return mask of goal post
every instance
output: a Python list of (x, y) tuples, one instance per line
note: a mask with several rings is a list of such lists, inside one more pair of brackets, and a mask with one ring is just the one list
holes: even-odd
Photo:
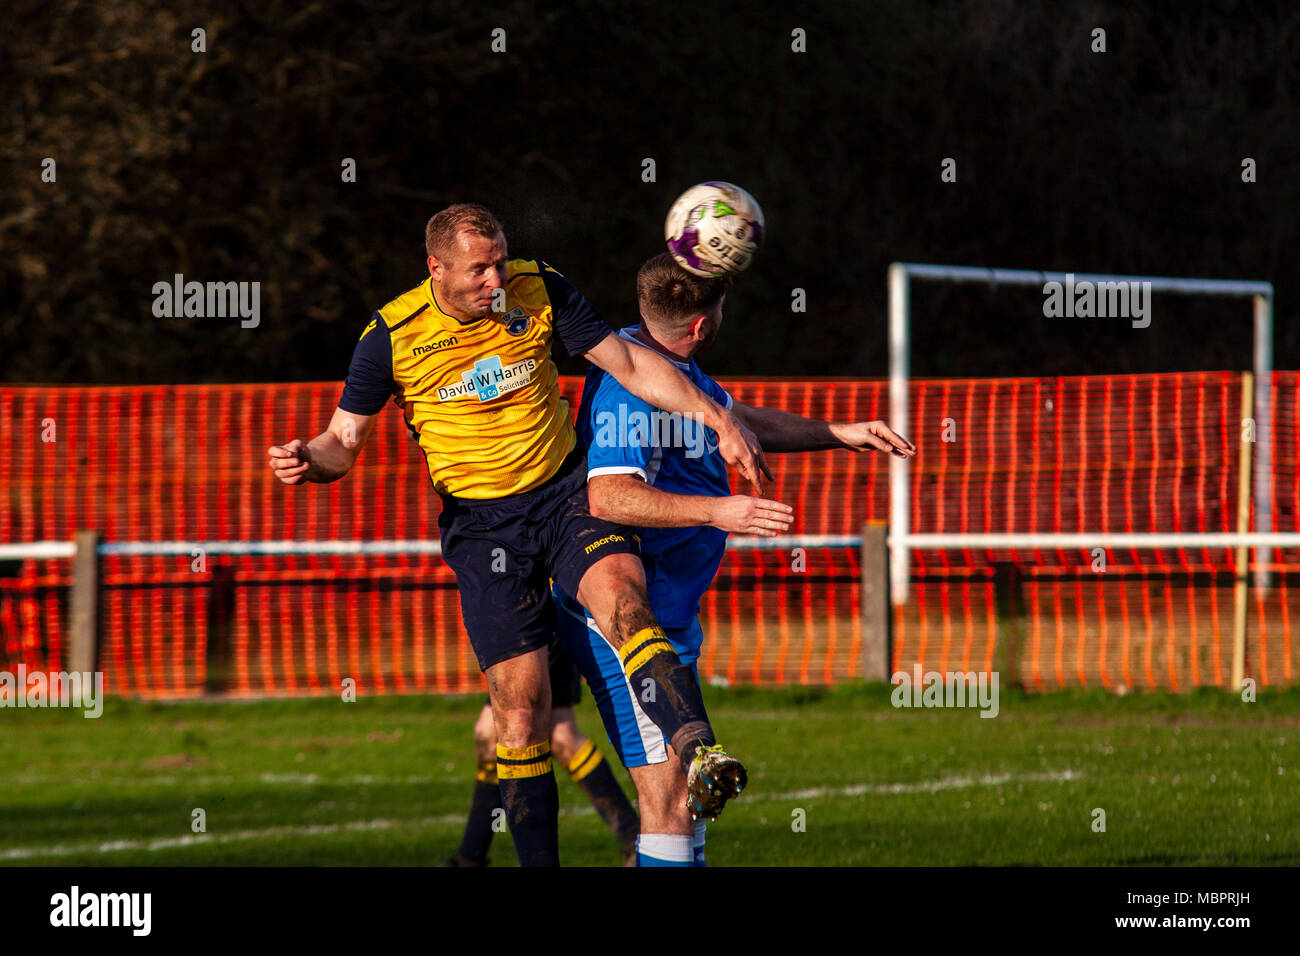
[[(887, 276), (890, 426), (905, 436), (909, 431), (910, 340), (910, 286), (913, 279), (938, 282), (1041, 287), (1048, 283), (1149, 283), (1150, 292), (1197, 296), (1250, 297), (1253, 302), (1254, 335), (1253, 364), (1255, 391), (1253, 402), (1257, 458), (1253, 483), (1256, 531), (1263, 536), (1272, 531), (1270, 419), (1274, 288), (1270, 282), (1023, 270), (895, 262), (889, 266)], [(890, 457), (890, 593), (895, 606), (907, 602), (912, 547), (916, 547), (910, 535), (911, 473), (909, 461)], [(1271, 549), (1261, 546), (1257, 551), (1256, 586), (1266, 586)]]

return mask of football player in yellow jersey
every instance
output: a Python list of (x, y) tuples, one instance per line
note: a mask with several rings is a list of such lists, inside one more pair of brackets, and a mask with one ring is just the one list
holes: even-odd
[(561, 274), (539, 260), (510, 260), (503, 228), (487, 208), (459, 203), (434, 215), (425, 229), (429, 278), (381, 308), (366, 326), (354, 352), (341, 399), (326, 430), (306, 444), (298, 439), (269, 448), (270, 468), (286, 484), (335, 482), (351, 470), (385, 403), (392, 397), (425, 456), (431, 481), (444, 502), (439, 520), (443, 557), (456, 573), (464, 621), (487, 684), (497, 732), (497, 768), (503, 804), (521, 865), (558, 865), (558, 796), (549, 749), (551, 699), (547, 655), (557, 627), (550, 578), (585, 606), (619, 653), (625, 673), (695, 784), (688, 797), (711, 818), (746, 785), (745, 768), (716, 743), (693, 672), (681, 662), (650, 610), (637, 535), (630, 529), (592, 516), (587, 501), (585, 464), (549, 352), (553, 338), (614, 376), (634, 395), (665, 411), (689, 415), (712, 432), (723, 458), (761, 493), (760, 471), (770, 477), (755, 435), (661, 355), (616, 336), (598, 312)]

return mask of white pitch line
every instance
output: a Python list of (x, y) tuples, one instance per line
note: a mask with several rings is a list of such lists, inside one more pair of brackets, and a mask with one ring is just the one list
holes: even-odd
[(1033, 782), (1066, 782), (1079, 779), (1083, 774), (1067, 770), (1061, 772), (1015, 775), (1010, 774), (984, 775), (977, 777), (951, 777), (938, 780), (906, 783), (866, 784), (840, 788), (814, 788), (768, 796), (758, 795), (754, 800), (778, 800), (809, 799), (827, 796), (845, 796), (882, 795), (937, 792), (974, 787), (998, 786), (1008, 783)]
[[(0, 861), (99, 853), (103, 854), (135, 850), (150, 852), (194, 846), (217, 845), (248, 840), (320, 836), (343, 832), (356, 832), (464, 824), (464, 814), (450, 814), (442, 816), (403, 820), (380, 819), (333, 824), (277, 827), (237, 831), (227, 834), (195, 834), (172, 838), (134, 839), (43, 847), (19, 847), (0, 851)], [(747, 802), (769, 802), (835, 796), (845, 797), (939, 792), (948, 790), (1026, 782), (1067, 782), (1080, 779), (1083, 774), (1067, 770), (1061, 772), (1018, 775), (1007, 774), (951, 777), (929, 781), (882, 784), (866, 784), (837, 788), (814, 788), (770, 795), (753, 794)], [(587, 816), (595, 813), (591, 806), (560, 810), (563, 816)]]
[(359, 832), (463, 823), (465, 818), (463, 813), (438, 817), (409, 820), (395, 820), (381, 819), (334, 824), (276, 827), (257, 830), (245, 830), (224, 834), (201, 833), (172, 838), (140, 839), (129, 839), (73, 845), (59, 845), (48, 847), (23, 847), (0, 851), (0, 860), (30, 859), (36, 857), (66, 856), (89, 853), (111, 853), (134, 850), (157, 851), (194, 846), (225, 844), (238, 841), (299, 836), (319, 836), (342, 832)]
[[(247, 777), (206, 775), (181, 777), (171, 775), (126, 779), (109, 778), (91, 779), (86, 785), (98, 788), (117, 786), (210, 786), (254, 783), (277, 786), (362, 786), (425, 785), (448, 779), (429, 775), (399, 777), (368, 775), (334, 777), (311, 773), (301, 774), (281, 774), (263, 773), (254, 778)], [(866, 784), (842, 788), (814, 788), (773, 796), (765, 799), (796, 799), (830, 795), (835, 796), (922, 792), (935, 792), (962, 787), (999, 785), (1013, 780), (1038, 782), (1065, 781), (1079, 778), (1080, 774), (1072, 770), (1054, 774), (1005, 775), (974, 777), (954, 777), (916, 783)], [(66, 777), (49, 775), (20, 775), (10, 779), (23, 786), (47, 783), (66, 784)]]
[[(311, 773), (263, 773), (255, 777), (198, 775), (190, 776), (163, 775), (133, 778), (88, 778), (80, 782), (85, 786), (96, 788), (119, 786), (129, 787), (174, 786), (184, 785), (201, 787), (236, 784), (260, 784), (277, 786), (312, 785), (349, 786), (430, 784), (440, 779), (431, 775), (396, 777), (380, 776), (365, 774), (346, 777), (335, 777)], [(9, 779), (20, 785), (67, 784), (67, 777), (51, 775), (19, 775)]]

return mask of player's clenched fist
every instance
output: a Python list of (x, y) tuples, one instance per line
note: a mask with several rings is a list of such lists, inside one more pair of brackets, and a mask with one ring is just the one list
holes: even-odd
[(772, 537), (788, 530), (793, 522), (793, 509), (784, 503), (767, 499), (738, 495), (713, 499), (711, 525), (728, 532)]
[(283, 445), (272, 446), (268, 451), (270, 466), (278, 479), (286, 484), (294, 485), (306, 482), (306, 476), (311, 464), (310, 451), (303, 441), (295, 439)]

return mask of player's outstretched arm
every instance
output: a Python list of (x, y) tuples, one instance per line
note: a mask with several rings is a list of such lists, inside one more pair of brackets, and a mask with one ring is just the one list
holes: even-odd
[(724, 531), (772, 537), (787, 531), (793, 522), (793, 508), (778, 501), (747, 496), (712, 497), (674, 494), (657, 489), (633, 474), (593, 475), (588, 482), (589, 509), (594, 517), (636, 527), (683, 527), (712, 526)]
[(755, 433), (765, 449), (775, 452), (795, 452), (845, 448), (860, 453), (875, 450), (888, 453), (906, 459), (916, 455), (916, 445), (894, 432), (884, 421), (862, 422), (842, 424), (804, 418), (781, 410), (749, 406), (737, 402), (733, 404), (733, 412)]
[(308, 443), (296, 439), (283, 445), (272, 446), (268, 451), (270, 466), (276, 477), (285, 484), (326, 483), (340, 479), (351, 469), (364, 444), (372, 432), (377, 416), (356, 414), (337, 408), (326, 430)]
[(718, 451), (726, 462), (737, 469), (742, 479), (750, 482), (761, 495), (762, 475), (773, 478), (764, 459), (762, 446), (753, 433), (731, 413), (703, 393), (674, 365), (651, 349), (629, 343), (617, 335), (610, 334), (583, 356), (609, 373), (631, 393), (659, 409), (690, 415), (718, 434)]

